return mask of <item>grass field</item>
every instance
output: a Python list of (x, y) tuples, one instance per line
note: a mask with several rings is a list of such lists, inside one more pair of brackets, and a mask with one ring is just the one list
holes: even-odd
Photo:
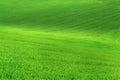
[(120, 9), (119, 0), (61, 0), (19, 0), (21, 1), (15, 0), (1, 0), (0, 3), (0, 80), (120, 80), (120, 17), (119, 12), (120, 14)]

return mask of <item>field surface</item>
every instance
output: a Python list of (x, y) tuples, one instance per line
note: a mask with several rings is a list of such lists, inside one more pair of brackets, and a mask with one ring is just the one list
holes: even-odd
[(0, 80), (120, 80), (120, 0), (32, 0), (1, 0), (0, 3)]

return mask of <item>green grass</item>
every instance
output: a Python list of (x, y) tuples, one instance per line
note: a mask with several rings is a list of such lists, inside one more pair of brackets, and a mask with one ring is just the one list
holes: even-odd
[(116, 0), (75, 0), (77, 1), (71, 0), (65, 0), (67, 1), (61, 0), (62, 1), (54, 0), (23, 0), (19, 1), (15, 0), (1, 0), (0, 5), (0, 63), (0, 80), (120, 80), (120, 59), (119, 61), (120, 55), (120, 14), (119, 16), (120, 8), (119, 3), (120, 1)]

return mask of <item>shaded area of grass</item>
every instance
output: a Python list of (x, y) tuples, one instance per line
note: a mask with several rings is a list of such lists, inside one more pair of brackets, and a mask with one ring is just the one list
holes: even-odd
[[(36, 1), (30, 2), (32, 1), (23, 0), (20, 2), (14, 0), (6, 2), (2, 1), (2, 5), (0, 9), (2, 10), (0, 17), (0, 23), (4, 25), (27, 25), (35, 28), (36, 27), (46, 29), (50, 31), (52, 30), (50, 29), (57, 31), (63, 30), (72, 31), (74, 30), (74, 32), (85, 30), (90, 30), (95, 31), (104, 32), (104, 33), (109, 31), (119, 29), (119, 23), (120, 19), (119, 12), (120, 12), (119, 5), (119, 1), (115, 0), (117, 1), (109, 0), (111, 1), (105, 1), (99, 0), (101, 1), (96, 0), (74, 1), (71, 0), (71, 2), (69, 1), (64, 1), (66, 3), (63, 3), (63, 1), (42, 1)], [(73, 3), (72, 2), (77, 2), (75, 3), (71, 4)]]

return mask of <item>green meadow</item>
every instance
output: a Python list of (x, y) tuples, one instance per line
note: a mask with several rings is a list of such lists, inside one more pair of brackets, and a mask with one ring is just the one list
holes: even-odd
[(120, 0), (32, 0), (0, 0), (0, 80), (120, 80)]

